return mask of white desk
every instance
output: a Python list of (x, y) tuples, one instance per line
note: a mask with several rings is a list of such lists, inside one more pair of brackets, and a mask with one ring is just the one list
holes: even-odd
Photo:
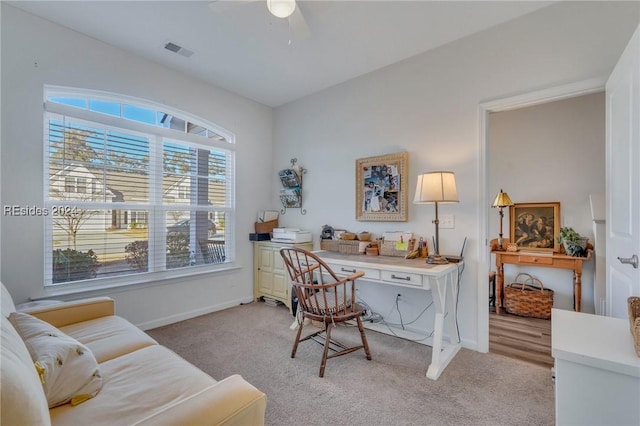
[[(424, 259), (415, 259), (409, 260), (398, 257), (381, 256), (347, 255), (339, 253), (326, 251), (314, 252), (333, 269), (336, 274), (349, 275), (357, 271), (363, 271), (366, 275), (360, 279), (389, 285), (421, 289), (432, 292), (435, 309), (435, 316), (433, 337), (426, 344), (432, 347), (432, 357), (426, 375), (430, 379), (437, 380), (445, 368), (461, 348), (460, 339), (456, 322), (456, 296), (458, 292), (458, 272), (462, 264), (431, 265), (426, 263)], [(391, 334), (386, 327), (373, 323), (364, 323), (365, 327), (380, 332)], [(448, 342), (443, 339), (446, 332)]]

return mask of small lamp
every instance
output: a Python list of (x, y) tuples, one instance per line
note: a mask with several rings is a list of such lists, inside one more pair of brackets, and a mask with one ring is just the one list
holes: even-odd
[(295, 0), (267, 0), (267, 7), (270, 13), (275, 16), (279, 18), (286, 18), (290, 16), (294, 11), (296, 7), (296, 3)]
[(492, 205), (493, 208), (498, 208), (500, 217), (500, 228), (498, 242), (498, 246), (497, 250), (503, 250), (503, 216), (504, 218), (503, 208), (511, 206), (514, 204), (508, 195), (501, 189), (497, 195)]
[(436, 171), (423, 174), (418, 176), (414, 204), (435, 204), (435, 220), (432, 221), (435, 225), (435, 231), (434, 254), (427, 257), (427, 262), (438, 264), (449, 263), (446, 259), (439, 254), (439, 231), (438, 204), (459, 202), (454, 172), (444, 171)]

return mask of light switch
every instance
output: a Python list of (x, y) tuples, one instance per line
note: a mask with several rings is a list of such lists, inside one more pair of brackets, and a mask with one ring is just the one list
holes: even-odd
[(445, 214), (443, 215), (439, 215), (439, 228), (446, 229), (451, 229), (455, 228), (455, 218), (453, 214)]

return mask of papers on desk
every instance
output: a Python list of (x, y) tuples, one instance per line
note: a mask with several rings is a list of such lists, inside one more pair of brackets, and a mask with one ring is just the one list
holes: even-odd
[(385, 232), (381, 235), (385, 242), (386, 241), (405, 241), (405, 242), (412, 238), (413, 238), (413, 233), (407, 232), (397, 231), (393, 231), (395, 232)]
[(278, 242), (293, 243), (301, 243), (308, 242), (312, 241), (312, 237), (311, 232), (301, 230), (297, 228), (274, 228), (273, 233), (272, 241)]
[(404, 251), (408, 250), (408, 246), (409, 240), (413, 238), (413, 233), (404, 232), (400, 231), (394, 232), (384, 232), (382, 235), (384, 242), (395, 242), (395, 250), (400, 251)]

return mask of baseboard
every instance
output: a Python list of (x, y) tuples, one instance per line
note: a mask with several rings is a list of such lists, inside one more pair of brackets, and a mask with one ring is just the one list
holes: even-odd
[(462, 347), (471, 350), (478, 352), (478, 345), (476, 340), (462, 339), (461, 338), (461, 343)]
[(229, 308), (253, 301), (253, 298), (249, 297), (247, 298), (233, 300), (220, 304), (213, 305), (190, 311), (180, 313), (137, 324), (135, 325), (142, 330), (148, 330), (159, 327), (182, 321), (196, 317)]

